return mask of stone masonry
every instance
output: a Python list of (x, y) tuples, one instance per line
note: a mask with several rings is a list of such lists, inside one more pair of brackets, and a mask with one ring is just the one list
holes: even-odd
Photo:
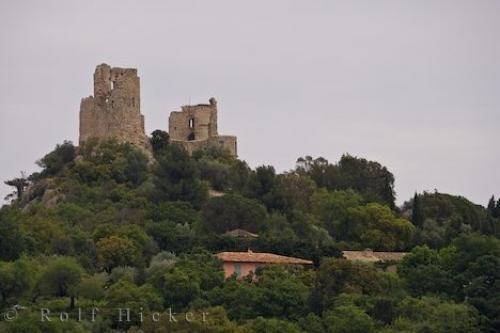
[(219, 135), (217, 127), (217, 103), (215, 98), (211, 98), (208, 104), (203, 104), (182, 106), (180, 111), (172, 111), (169, 118), (169, 133), (172, 143), (180, 144), (191, 154), (196, 150), (211, 146), (215, 146), (228, 150), (233, 156), (237, 156), (237, 140), (235, 136)]
[(149, 152), (150, 148), (149, 141), (145, 133), (144, 124), (144, 117), (140, 111), (140, 81), (137, 73), (137, 69), (112, 67), (106, 64), (101, 64), (96, 67), (94, 75), (94, 96), (90, 96), (82, 99), (80, 107), (80, 135), (79, 140), (80, 144), (91, 137), (113, 137), (123, 142), (128, 142), (144, 149)]
[[(80, 107), (80, 133), (79, 140), (80, 144), (92, 137), (101, 138), (113, 137), (122, 142), (128, 142), (145, 150), (148, 156), (152, 157), (150, 144), (144, 128), (144, 118), (140, 110), (140, 82), (136, 69), (112, 67), (106, 64), (101, 64), (96, 67), (94, 75), (94, 95), (82, 99)], [(233, 156), (237, 156), (237, 144), (235, 136), (219, 136), (217, 128), (217, 101), (212, 97), (208, 104), (203, 104), (183, 106), (180, 111), (175, 111), (170, 114), (169, 121), (169, 133), (172, 143), (182, 145), (191, 154), (196, 150), (211, 146), (221, 147), (228, 150)]]

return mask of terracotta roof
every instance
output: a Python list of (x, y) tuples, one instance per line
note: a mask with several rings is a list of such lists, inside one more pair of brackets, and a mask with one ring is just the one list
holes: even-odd
[(363, 251), (342, 251), (342, 256), (348, 260), (356, 260), (366, 262), (377, 262), (381, 261), (400, 260), (408, 253), (404, 252), (375, 252), (371, 250), (365, 250)]
[(211, 197), (220, 197), (224, 195), (226, 193), (218, 191), (211, 189), (210, 188), (208, 192), (210, 198)]
[(216, 256), (220, 259), (225, 262), (240, 262), (263, 263), (273, 263), (294, 264), (298, 264), (311, 265), (314, 263), (312, 261), (298, 258), (291, 257), (268, 253), (255, 253), (251, 251), (246, 252), (225, 252), (217, 253)]
[(225, 233), (225, 235), (227, 235), (232, 237), (249, 238), (257, 238), (259, 234), (255, 234), (250, 232), (243, 229), (235, 229)]

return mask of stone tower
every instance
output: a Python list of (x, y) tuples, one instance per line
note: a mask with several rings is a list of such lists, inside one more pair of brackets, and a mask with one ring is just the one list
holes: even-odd
[(172, 143), (180, 144), (191, 154), (196, 150), (211, 146), (217, 146), (228, 150), (233, 156), (237, 156), (237, 140), (235, 136), (222, 136), (218, 134), (217, 123), (217, 103), (215, 98), (211, 98), (208, 104), (203, 104), (182, 106), (180, 111), (171, 112), (169, 119), (169, 134)]
[(80, 144), (91, 137), (105, 138), (106, 137), (113, 137), (123, 142), (129, 142), (149, 152), (149, 142), (144, 130), (144, 117), (140, 111), (140, 81), (137, 73), (137, 69), (129, 68), (124, 68), (112, 67), (106, 64), (101, 64), (96, 67), (94, 75), (94, 96), (90, 96), (82, 99), (80, 107), (80, 133), (79, 140)]

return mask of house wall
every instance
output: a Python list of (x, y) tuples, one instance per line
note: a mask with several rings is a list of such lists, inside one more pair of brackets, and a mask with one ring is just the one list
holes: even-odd
[(244, 262), (246, 263), (228, 262), (224, 262), (223, 265), (224, 273), (226, 278), (230, 277), (234, 274), (235, 270), (235, 264), (239, 264), (240, 266), (240, 278), (244, 277), (255, 271), (258, 267), (263, 265), (265, 264), (250, 263)]

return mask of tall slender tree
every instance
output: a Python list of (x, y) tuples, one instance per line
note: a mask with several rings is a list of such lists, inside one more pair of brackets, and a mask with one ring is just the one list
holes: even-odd
[(420, 228), (423, 226), (424, 218), (424, 216), (422, 204), (420, 196), (415, 192), (414, 199), (413, 197), (412, 212), (412, 223), (416, 226)]

